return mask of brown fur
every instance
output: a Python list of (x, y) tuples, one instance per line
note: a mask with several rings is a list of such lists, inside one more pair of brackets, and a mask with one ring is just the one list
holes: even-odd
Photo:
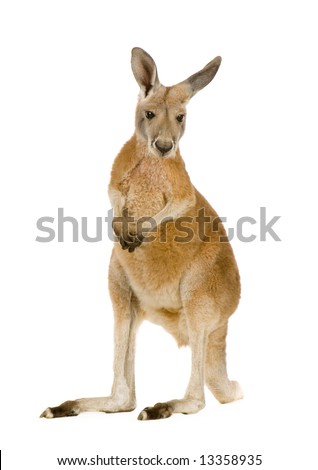
[[(192, 352), (192, 372), (184, 398), (146, 408), (139, 414), (139, 420), (165, 418), (176, 412), (193, 413), (204, 407), (204, 383), (222, 404), (243, 397), (238, 383), (229, 381), (226, 370), (225, 347), (228, 319), (238, 305), (240, 294), (240, 283), (238, 270), (230, 244), (227, 240), (225, 231), (214, 210), (192, 184), (179, 151), (179, 141), (184, 132), (185, 122), (186, 104), (193, 95), (212, 80), (222, 60), (217, 57), (199, 72), (183, 82), (172, 87), (165, 87), (160, 84), (154, 60), (144, 51), (135, 47), (132, 54), (132, 69), (141, 89), (136, 111), (136, 132), (124, 146), (115, 160), (112, 169), (109, 193), (114, 210), (114, 230), (120, 243), (115, 243), (109, 269), (109, 289), (114, 309), (115, 321), (115, 345), (114, 382), (111, 395), (105, 398), (82, 399), (63, 403), (60, 407), (48, 408), (41, 416), (48, 417), (68, 416), (91, 410), (108, 412), (129, 411), (135, 408), (134, 362), (135, 337), (138, 326), (144, 318), (160, 325), (175, 338), (179, 346), (190, 345)], [(204, 240), (196, 218), (202, 209), (214, 224), (205, 224)], [(144, 231), (135, 221), (143, 217), (151, 217), (150, 221), (143, 224)], [(128, 217), (134, 218), (125, 234), (123, 222)], [(182, 230), (182, 226), (189, 229), (190, 237)], [(150, 110), (154, 117), (146, 117)]]

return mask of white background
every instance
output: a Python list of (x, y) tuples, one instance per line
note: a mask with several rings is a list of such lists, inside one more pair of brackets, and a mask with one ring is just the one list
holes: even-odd
[[(56, 1), (0, 2), (1, 176), (1, 363), (0, 441), (4, 469), (57, 469), (56, 457), (131, 456), (186, 456), (199, 459), (202, 454), (221, 453), (263, 454), (263, 470), (316, 469), (317, 379), (317, 285), (316, 161), (317, 157), (317, 25), (313, 1), (170, 1)], [(245, 230), (258, 236), (254, 243), (232, 242), (242, 276), (242, 302), (231, 320), (228, 341), (228, 367), (231, 378), (239, 380), (246, 394), (241, 402), (221, 406), (207, 391), (206, 408), (195, 416), (176, 415), (158, 422), (138, 422), (137, 415), (143, 407), (184, 395), (189, 375), (190, 351), (177, 349), (172, 339), (158, 327), (144, 323), (138, 337), (137, 364), (138, 407), (133, 413), (109, 415), (92, 413), (69, 419), (47, 420), (37, 418), (44, 409), (68, 399), (109, 394), (112, 381), (112, 310), (107, 289), (107, 268), (112, 245), (105, 235), (102, 243), (73, 242), (66, 229), (66, 242), (37, 243), (36, 220), (42, 216), (57, 217), (57, 207), (64, 207), (66, 216), (88, 217), (92, 234), (95, 216), (105, 216), (109, 207), (107, 188), (112, 160), (133, 131), (135, 102), (139, 90), (130, 69), (130, 49), (140, 45), (155, 58), (163, 85), (175, 84), (200, 69), (216, 55), (222, 55), (224, 61), (214, 81), (189, 103), (187, 132), (181, 142), (181, 150), (193, 183), (209, 200), (221, 216), (227, 216), (229, 228), (243, 215), (258, 218), (261, 205), (267, 207), (268, 217), (282, 215), (275, 228), (282, 241), (259, 241), (259, 224)]]

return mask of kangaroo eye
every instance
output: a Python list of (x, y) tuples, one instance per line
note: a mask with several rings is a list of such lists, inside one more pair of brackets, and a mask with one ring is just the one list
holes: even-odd
[(184, 119), (185, 115), (183, 114), (179, 114), (179, 116), (178, 114), (176, 118), (177, 120), (177, 121), (181, 123)]
[(146, 111), (145, 114), (147, 119), (150, 120), (154, 118), (155, 116), (155, 114), (154, 113), (150, 111)]

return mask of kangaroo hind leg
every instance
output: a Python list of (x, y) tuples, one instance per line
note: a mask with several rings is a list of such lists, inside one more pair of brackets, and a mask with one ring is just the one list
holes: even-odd
[(56, 407), (48, 407), (41, 415), (41, 417), (48, 418), (52, 418), (70, 416), (75, 416), (83, 412), (91, 411), (111, 413), (125, 411), (131, 411), (136, 407), (134, 366), (135, 358), (135, 339), (138, 326), (141, 320), (141, 316), (138, 302), (132, 293), (123, 270), (113, 255), (110, 267), (109, 278), (109, 289), (113, 304), (115, 329), (114, 372), (114, 377), (111, 395), (107, 397), (83, 398), (71, 401), (67, 401)]
[(218, 315), (211, 311), (211, 301), (210, 297), (199, 293), (198, 295), (193, 294), (193, 298), (186, 300), (184, 304), (184, 311), (186, 318), (187, 327), (192, 359), (190, 380), (183, 399), (176, 399), (162, 403), (158, 403), (154, 406), (145, 408), (139, 415), (138, 419), (142, 420), (146, 420), (166, 418), (175, 413), (191, 414), (199, 411), (205, 406), (204, 387), (204, 372), (206, 351), (208, 335), (218, 322)]

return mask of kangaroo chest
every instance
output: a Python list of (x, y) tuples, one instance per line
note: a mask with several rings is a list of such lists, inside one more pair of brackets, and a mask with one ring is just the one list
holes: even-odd
[(124, 176), (121, 183), (121, 192), (124, 199), (124, 208), (128, 209), (129, 214), (137, 218), (151, 216), (160, 211), (166, 204), (168, 194), (171, 192), (171, 186), (165, 169), (160, 159), (148, 157), (141, 160), (137, 166), (132, 169), (129, 173)]

